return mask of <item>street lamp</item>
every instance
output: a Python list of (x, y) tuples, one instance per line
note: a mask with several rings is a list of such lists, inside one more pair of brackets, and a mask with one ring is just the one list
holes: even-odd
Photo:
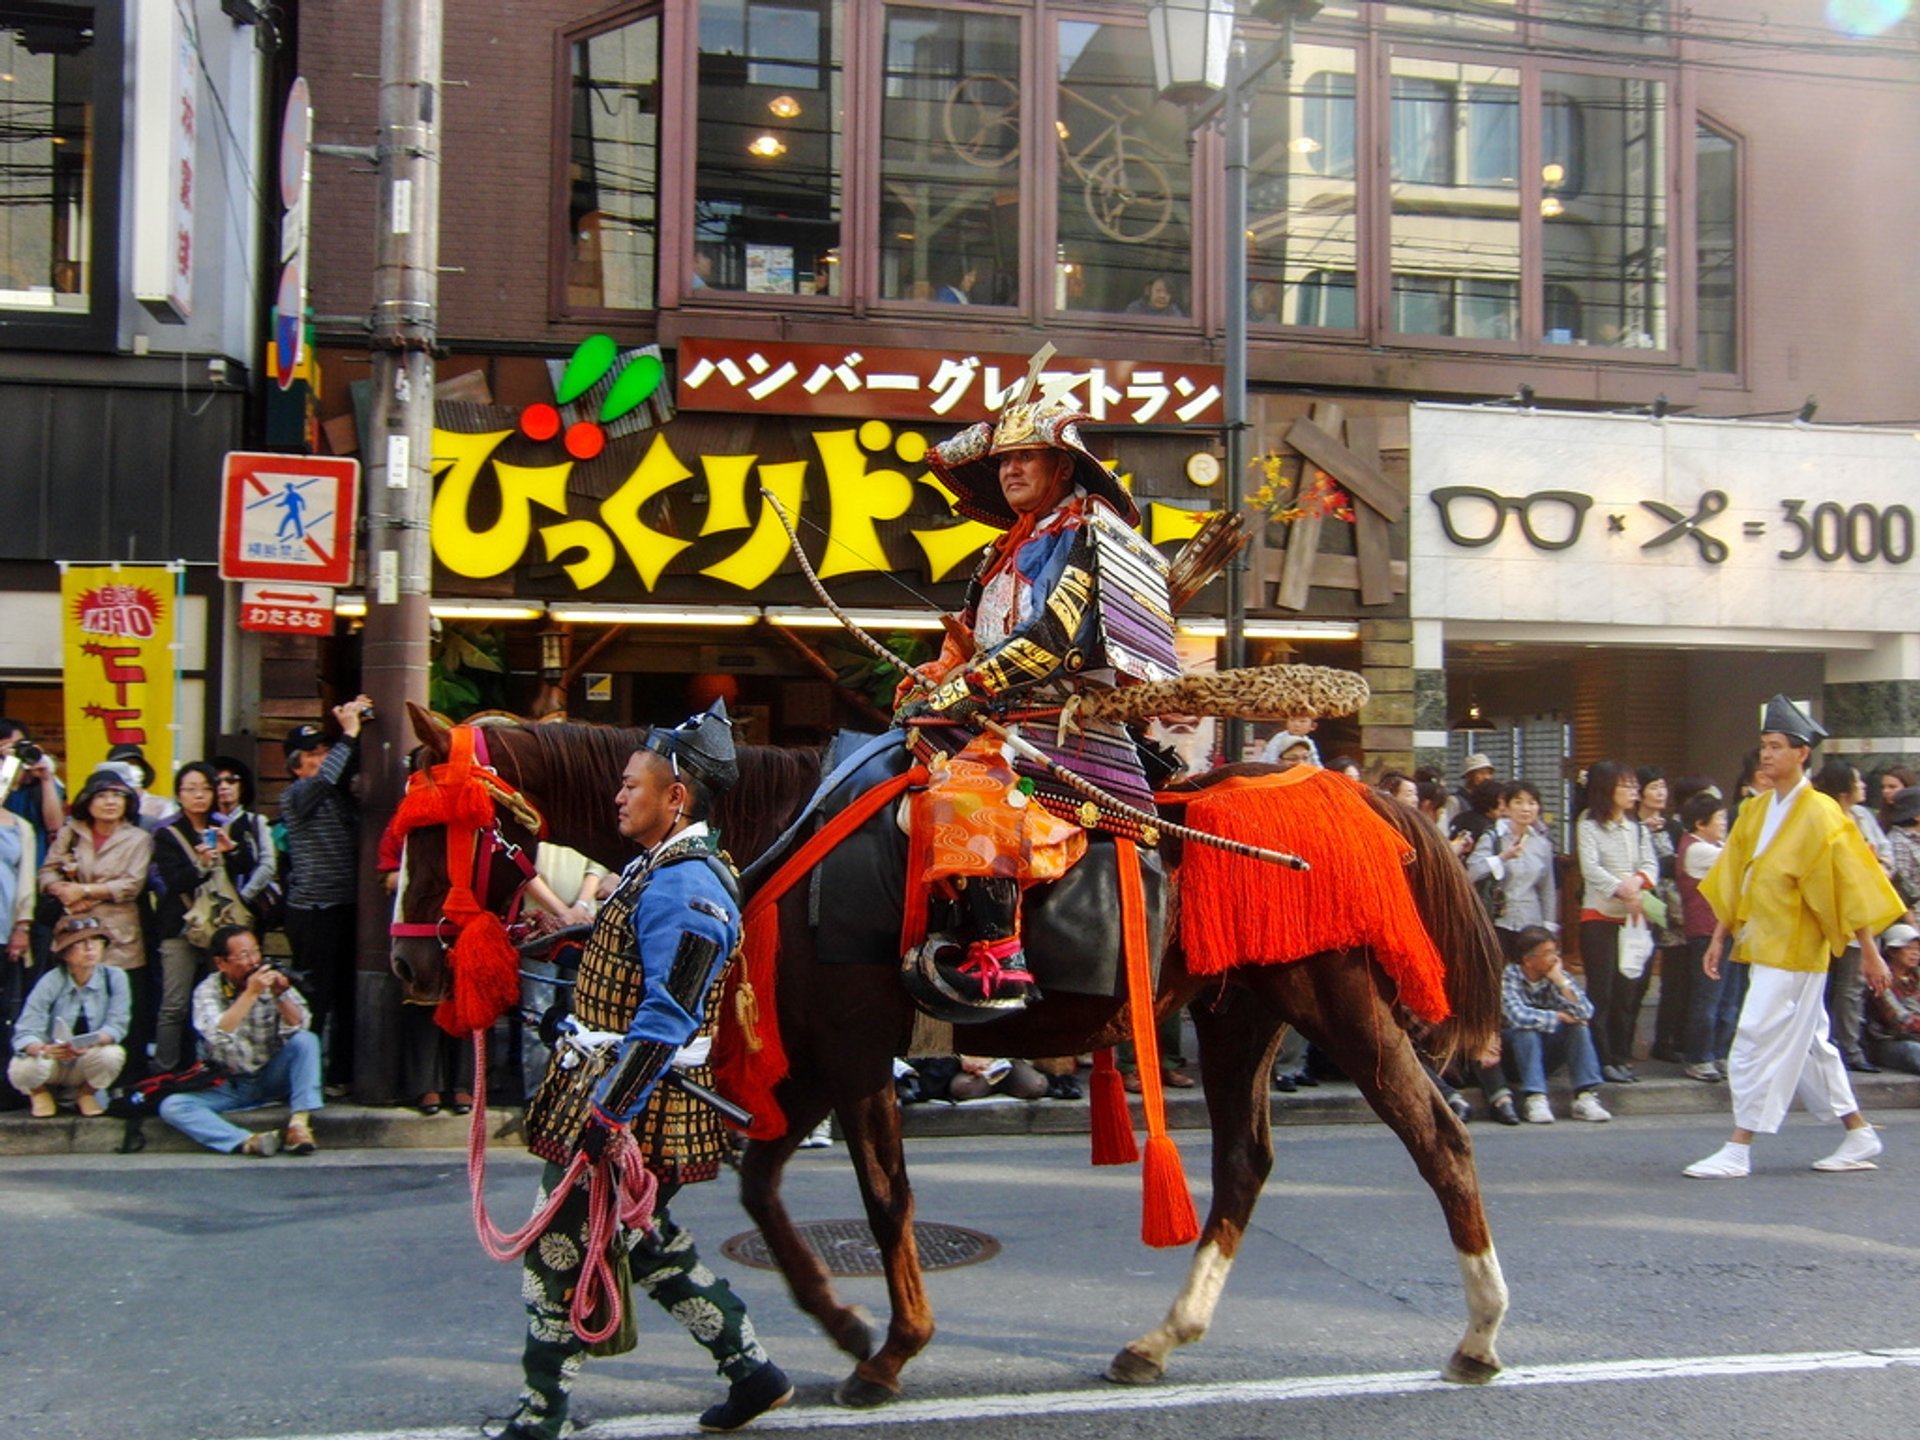
[[(1194, 106), (1217, 95), (1218, 101), (1193, 112), (1195, 129), (1210, 123), (1216, 111), (1222, 118), (1225, 142), (1225, 302), (1224, 415), (1226, 438), (1226, 509), (1230, 515), (1242, 510), (1247, 459), (1247, 216), (1250, 86), (1276, 62), (1290, 75), (1294, 26), (1320, 12), (1322, 0), (1252, 0), (1250, 14), (1282, 23), (1282, 38), (1251, 66), (1247, 61), (1244, 42), (1233, 32), (1238, 0), (1151, 0), (1147, 17), (1159, 92), (1172, 103)], [(1228, 566), (1225, 617), (1225, 666), (1236, 669), (1246, 664), (1244, 573), (1247, 559), (1241, 551)], [(1239, 761), (1244, 748), (1245, 722), (1229, 717), (1225, 727), (1224, 754), (1228, 762)]]

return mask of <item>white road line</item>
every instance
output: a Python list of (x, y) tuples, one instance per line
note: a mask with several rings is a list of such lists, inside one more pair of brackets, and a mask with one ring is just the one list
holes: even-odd
[[(750, 1434), (1124, 1413), (1253, 1402), (1263, 1404), (1460, 1391), (1428, 1371), (1258, 1381), (1077, 1390), (899, 1402), (876, 1410), (858, 1411), (822, 1406), (789, 1407), (763, 1417), (750, 1427)], [(1632, 1359), (1509, 1369), (1481, 1394), (1506, 1389), (1635, 1381), (1762, 1377), (1825, 1371), (1861, 1371), (1920, 1365), (1920, 1348)], [(594, 1417), (589, 1434), (596, 1440), (662, 1440), (693, 1433), (689, 1416)], [(474, 1425), (454, 1427), (263, 1437), (259, 1440), (474, 1440)]]

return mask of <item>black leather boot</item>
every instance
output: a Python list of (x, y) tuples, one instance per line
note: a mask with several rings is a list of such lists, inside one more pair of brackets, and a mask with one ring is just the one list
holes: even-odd
[(970, 879), (962, 893), (969, 937), (967, 956), (959, 967), (962, 978), (978, 988), (982, 999), (1039, 998), (1019, 937), (1020, 886), (1015, 879)]

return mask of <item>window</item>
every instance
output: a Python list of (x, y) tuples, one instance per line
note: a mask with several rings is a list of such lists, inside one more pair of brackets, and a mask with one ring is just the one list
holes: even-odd
[[(94, 16), (91, 7), (0, 6), (0, 219), (0, 309), (84, 317), (95, 302), (95, 228), (103, 218), (96, 212), (94, 162), (101, 138), (96, 134)], [(122, 92), (115, 75), (114, 96)]]
[(571, 80), (568, 184), (567, 303), (570, 308), (611, 309), (651, 309), (656, 305), (659, 102), (659, 16), (646, 15), (629, 23), (570, 43)]
[[(1304, 85), (1291, 96), (1283, 93), (1277, 68), (1263, 77), (1250, 110), (1248, 312), (1250, 321), (1351, 329), (1356, 325), (1353, 280), (1357, 265), (1355, 155), (1355, 58), (1352, 50), (1304, 44), (1297, 47), (1296, 69), (1308, 73)], [(1329, 294), (1327, 276), (1341, 276), (1339, 297)]]
[(1667, 348), (1666, 87), (1662, 82), (1562, 72), (1545, 76), (1544, 92), (1577, 102), (1581, 132), (1582, 193), (1570, 194), (1554, 183), (1552, 162), (1544, 165), (1539, 199), (1545, 292), (1560, 286), (1578, 301), (1575, 324), (1547, 326), (1547, 343), (1658, 350)]
[(1012, 17), (895, 6), (886, 10), (881, 120), (879, 296), (955, 304), (1013, 305), (1019, 298), (1020, 219), (1019, 170), (1022, 140), (1020, 22)]
[(1518, 71), (1508, 68), (1397, 54), (1393, 57), (1390, 99), (1391, 326), (1399, 334), (1511, 341), (1519, 335), (1520, 219), (1518, 201), (1519, 143)]
[(700, 0), (693, 293), (707, 288), (767, 295), (840, 294), (843, 141), (842, 0)]
[(1057, 253), (1053, 301), (1058, 310), (1123, 312), (1152, 318), (1183, 319), (1190, 313), (1192, 235), (1190, 229), (1190, 170), (1185, 112), (1157, 98), (1145, 28), (1065, 20), (1058, 27), (1059, 65), (1055, 95)]
[(1420, 5), (1389, 4), (1383, 7), (1385, 24), (1390, 27), (1463, 35), (1512, 35), (1516, 30), (1516, 0), (1469, 0), (1469, 3), (1447, 3)]
[(1696, 128), (1695, 164), (1696, 180), (1696, 314), (1698, 366), (1703, 372), (1732, 373), (1739, 369), (1737, 243), (1739, 156), (1738, 141), (1704, 122)]
[(1535, 34), (1540, 41), (1549, 45), (1625, 49), (1669, 47), (1672, 39), (1667, 17), (1667, 0), (1534, 0)]

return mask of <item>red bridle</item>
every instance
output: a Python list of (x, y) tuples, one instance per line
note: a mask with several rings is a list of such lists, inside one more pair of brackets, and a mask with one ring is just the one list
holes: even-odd
[[(415, 828), (445, 826), (449, 887), (440, 918), (430, 923), (395, 920), (388, 929), (392, 938), (431, 938), (443, 947), (454, 977), (454, 992), (436, 1014), (443, 1027), (457, 1034), (487, 1025), (518, 998), (517, 958), (504, 928), (517, 919), (526, 889), (537, 873), (532, 857), (503, 834), (497, 806), (504, 800), (533, 820), (535, 836), (545, 834), (545, 822), (520, 794), (489, 766), (483, 731), (465, 725), (452, 728), (448, 761), (415, 773), (392, 824), (402, 839)], [(496, 857), (508, 860), (519, 870), (519, 880), (501, 916), (486, 906)]]

